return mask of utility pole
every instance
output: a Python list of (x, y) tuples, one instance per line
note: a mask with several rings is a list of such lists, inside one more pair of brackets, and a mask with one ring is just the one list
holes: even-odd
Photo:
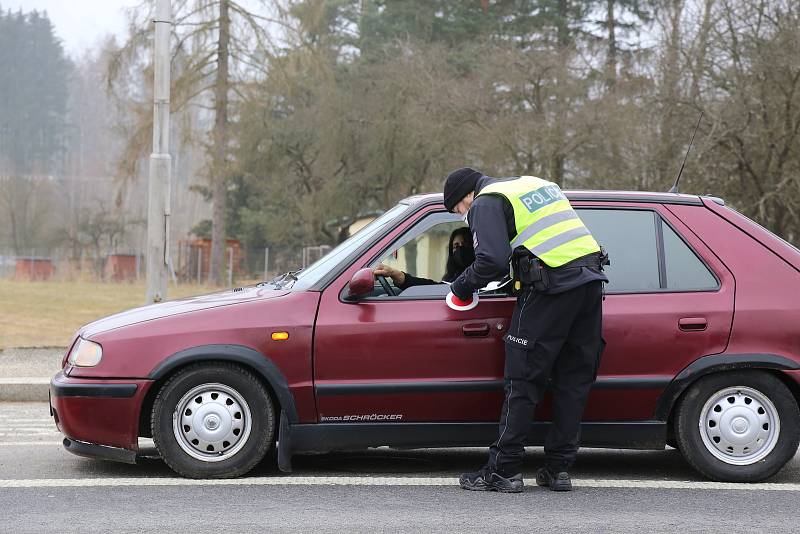
[(169, 152), (170, 84), (170, 39), (172, 20), (170, 0), (157, 0), (154, 22), (155, 29), (154, 52), (154, 107), (153, 150), (150, 157), (149, 178), (146, 261), (147, 267), (147, 303), (156, 303), (165, 299), (167, 290), (169, 254), (168, 244), (170, 205), (171, 158)]

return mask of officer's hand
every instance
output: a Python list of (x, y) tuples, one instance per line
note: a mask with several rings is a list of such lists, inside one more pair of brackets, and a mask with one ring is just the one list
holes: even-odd
[(390, 266), (380, 263), (374, 268), (373, 273), (376, 276), (386, 276), (391, 278), (397, 287), (401, 285), (405, 282), (405, 274), (404, 272)]

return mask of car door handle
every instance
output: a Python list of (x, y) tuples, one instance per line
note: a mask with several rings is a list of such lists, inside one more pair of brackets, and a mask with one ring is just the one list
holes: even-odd
[(463, 326), (462, 329), (463, 334), (468, 337), (481, 337), (488, 336), (490, 329), (489, 325), (486, 323), (477, 323), (475, 324), (468, 324)]
[(702, 317), (689, 317), (679, 319), (679, 326), (680, 330), (685, 331), (702, 331), (706, 330), (707, 326), (707, 320)]

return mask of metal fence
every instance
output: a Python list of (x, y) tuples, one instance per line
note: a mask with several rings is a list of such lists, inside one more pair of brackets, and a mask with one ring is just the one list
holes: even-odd
[(267, 280), (281, 273), (292, 271), (307, 267), (326, 255), (333, 248), (329, 245), (316, 245), (300, 247), (273, 247), (245, 249), (244, 264), (244, 270), (251, 279), (262, 279)]
[[(83, 254), (76, 258), (63, 249), (30, 250), (21, 256), (7, 250), (0, 250), (0, 278), (12, 278), (26, 280), (57, 280), (86, 279), (114, 282), (129, 282), (142, 281), (146, 278), (144, 255), (139, 251), (129, 251), (96, 257)], [(328, 245), (265, 247), (247, 247), (230, 240), (225, 255), (226, 285), (271, 279), (281, 273), (307, 267), (327, 254), (333, 248)], [(176, 243), (170, 255), (173, 280), (179, 283), (203, 284), (207, 282), (210, 259), (210, 245), (197, 240)]]

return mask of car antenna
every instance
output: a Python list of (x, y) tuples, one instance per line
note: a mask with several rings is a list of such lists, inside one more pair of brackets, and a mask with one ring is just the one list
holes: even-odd
[(679, 193), (678, 188), (679, 181), (681, 177), (689, 152), (693, 144), (694, 139), (703, 115), (702, 109), (688, 147), (677, 177), (675, 182), (671, 189), (667, 193)]

